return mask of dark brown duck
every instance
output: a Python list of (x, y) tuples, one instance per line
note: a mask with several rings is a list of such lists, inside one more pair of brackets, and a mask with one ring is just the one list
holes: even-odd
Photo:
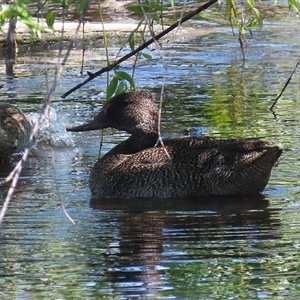
[(128, 132), (131, 136), (111, 150), (96, 162), (91, 171), (90, 178), (90, 187), (93, 195), (98, 196), (125, 197), (157, 197), (161, 198), (176, 197), (194, 197), (208, 195), (256, 194), (263, 191), (268, 182), (272, 168), (280, 156), (282, 151), (274, 142), (261, 140), (252, 138), (248, 139), (218, 139), (210, 137), (186, 137), (174, 139), (164, 140), (164, 147), (156, 145), (158, 137), (158, 111), (153, 93), (144, 92), (130, 92), (112, 98), (102, 109), (92, 122), (87, 124), (67, 129), (69, 131), (84, 131), (102, 129), (110, 127)]
[(23, 151), (26, 147), (30, 146), (29, 142), (32, 128), (32, 123), (27, 117), (20, 109), (13, 105), (5, 103), (0, 103), (0, 162), (8, 160), (12, 154), (17, 153)]

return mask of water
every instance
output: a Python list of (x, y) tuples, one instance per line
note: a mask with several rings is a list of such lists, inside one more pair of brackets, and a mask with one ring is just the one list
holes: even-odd
[[(188, 128), (194, 128), (194, 132), (221, 137), (258, 137), (277, 140), (282, 143), (284, 150), (280, 163), (274, 170), (269, 184), (261, 197), (250, 198), (240, 197), (194, 199), (103, 201), (92, 200), (88, 185), (88, 172), (98, 156), (99, 132), (69, 134), (64, 131), (65, 126), (83, 123), (92, 118), (102, 105), (105, 94), (106, 76), (98, 78), (63, 100), (59, 96), (84, 79), (80, 74), (80, 50), (76, 48), (72, 53), (61, 82), (56, 91), (53, 101), (52, 125), (46, 124), (42, 131), (38, 147), (31, 155), (24, 169), (14, 197), (0, 230), (0, 298), (27, 299), (269, 299), (298, 299), (300, 294), (300, 215), (298, 173), (300, 154), (298, 99), (300, 95), (298, 85), (300, 74), (296, 73), (276, 108), (276, 118), (268, 110), (297, 62), (299, 45), (299, 19), (293, 18), (293, 26), (283, 21), (266, 23), (262, 31), (256, 31), (246, 51), (246, 61), (243, 65), (238, 43), (226, 27), (201, 35), (199, 29), (178, 32), (169, 43), (164, 43), (164, 65), (156, 51), (151, 52), (154, 58), (151, 62), (139, 61), (136, 70), (136, 83), (138, 88), (158, 92), (163, 82), (171, 97), (164, 101), (162, 132), (179, 134)], [(33, 117), (41, 109), (46, 88), (45, 65), (46, 59), (50, 83), (57, 58), (57, 51), (54, 46), (40, 52), (33, 49), (19, 54), (14, 79), (5, 77), (4, 65), (0, 66), (3, 87), (0, 91), (1, 101), (17, 104)], [(89, 44), (86, 54), (85, 71), (95, 71), (104, 66), (102, 42)], [(117, 133), (107, 130), (104, 134), (103, 154), (127, 136), (123, 133)], [(61, 202), (77, 224), (71, 224), (62, 211)], [(1, 166), (0, 177), (7, 175), (12, 166)], [(9, 187), (0, 187), (2, 203)], [(131, 61), (123, 64), (125, 71), (130, 71)], [(110, 52), (117, 54), (117, 48), (112, 45)]]

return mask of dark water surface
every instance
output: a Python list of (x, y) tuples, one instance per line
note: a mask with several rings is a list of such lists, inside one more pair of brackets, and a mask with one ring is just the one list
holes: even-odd
[[(33, 152), (24, 169), (16, 192), (0, 230), (0, 299), (233, 299), (298, 299), (300, 295), (300, 246), (299, 163), (300, 159), (299, 74), (295, 74), (288, 88), (277, 105), (276, 118), (268, 109), (289, 76), (299, 57), (300, 35), (299, 19), (292, 18), (287, 21), (266, 22), (262, 30), (255, 32), (246, 51), (246, 60), (243, 67), (238, 41), (231, 34), (230, 28), (217, 28), (208, 34), (200, 36), (201, 24), (195, 21), (193, 31), (179, 31), (170, 42), (163, 44), (164, 65), (157, 51), (152, 51), (153, 61), (139, 61), (136, 70), (137, 88), (158, 92), (163, 84), (170, 97), (163, 103), (163, 133), (179, 133), (192, 127), (199, 133), (221, 137), (258, 137), (277, 140), (283, 144), (284, 152), (278, 166), (274, 169), (270, 182), (262, 196), (253, 198), (241, 197), (170, 200), (92, 200), (88, 185), (88, 171), (97, 158), (99, 149), (99, 132), (69, 134), (64, 131), (67, 125), (79, 124), (92, 118), (102, 105), (105, 94), (106, 80), (104, 76), (96, 79), (63, 101), (59, 96), (84, 79), (80, 75), (80, 44), (72, 53), (61, 82), (56, 91), (53, 103), (52, 124), (46, 124), (42, 131), (38, 149)], [(27, 112), (37, 113), (42, 106), (46, 85), (46, 66), (51, 84), (58, 51), (50, 48), (44, 51), (28, 50), (19, 54), (13, 79), (6, 77), (4, 64), (0, 65), (1, 82), (4, 86), (0, 91), (0, 101), (17, 104)], [(89, 44), (86, 52), (85, 71), (95, 71), (105, 66), (103, 45), (99, 42)], [(123, 133), (117, 133), (107, 130), (104, 134), (103, 154), (127, 136)], [(77, 224), (71, 224), (63, 213), (61, 201)], [(1, 166), (0, 177), (5, 178), (12, 166)], [(0, 198), (3, 203), (8, 187), (0, 187)], [(130, 60), (121, 66), (129, 72), (132, 65)], [(114, 56), (118, 49), (111, 46), (110, 51)], [(211, 28), (214, 24), (205, 24)]]

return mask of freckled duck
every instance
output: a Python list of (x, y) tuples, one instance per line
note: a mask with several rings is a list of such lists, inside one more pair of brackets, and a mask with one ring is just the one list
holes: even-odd
[(24, 150), (29, 146), (29, 140), (31, 132), (32, 126), (31, 122), (20, 109), (13, 105), (5, 103), (0, 103), (0, 162), (8, 160), (12, 154), (20, 152)]
[(272, 168), (280, 156), (282, 151), (274, 142), (261, 140), (253, 138), (243, 139), (218, 139), (210, 137), (186, 137), (164, 140), (165, 149), (161, 146), (156, 146), (158, 135), (158, 111), (155, 101), (155, 97), (152, 93), (144, 92), (130, 92), (114, 97), (106, 103), (94, 120), (87, 124), (66, 129), (75, 132), (102, 129), (110, 127), (128, 132), (132, 136), (119, 144), (98, 160), (91, 170), (90, 179), (90, 188), (94, 196), (127, 197), (155, 197), (159, 198), (180, 197), (192, 197), (212, 195), (257, 194), (263, 190), (268, 182)]

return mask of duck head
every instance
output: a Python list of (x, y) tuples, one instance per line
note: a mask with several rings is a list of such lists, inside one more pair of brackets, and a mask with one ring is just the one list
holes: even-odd
[(71, 131), (75, 132), (96, 130), (100, 129), (104, 129), (109, 127), (128, 132), (133, 135), (156, 133), (158, 126), (158, 110), (155, 101), (155, 96), (153, 93), (145, 92), (129, 92), (114, 97), (106, 103), (99, 113), (91, 122), (75, 127), (67, 128), (67, 131)]

